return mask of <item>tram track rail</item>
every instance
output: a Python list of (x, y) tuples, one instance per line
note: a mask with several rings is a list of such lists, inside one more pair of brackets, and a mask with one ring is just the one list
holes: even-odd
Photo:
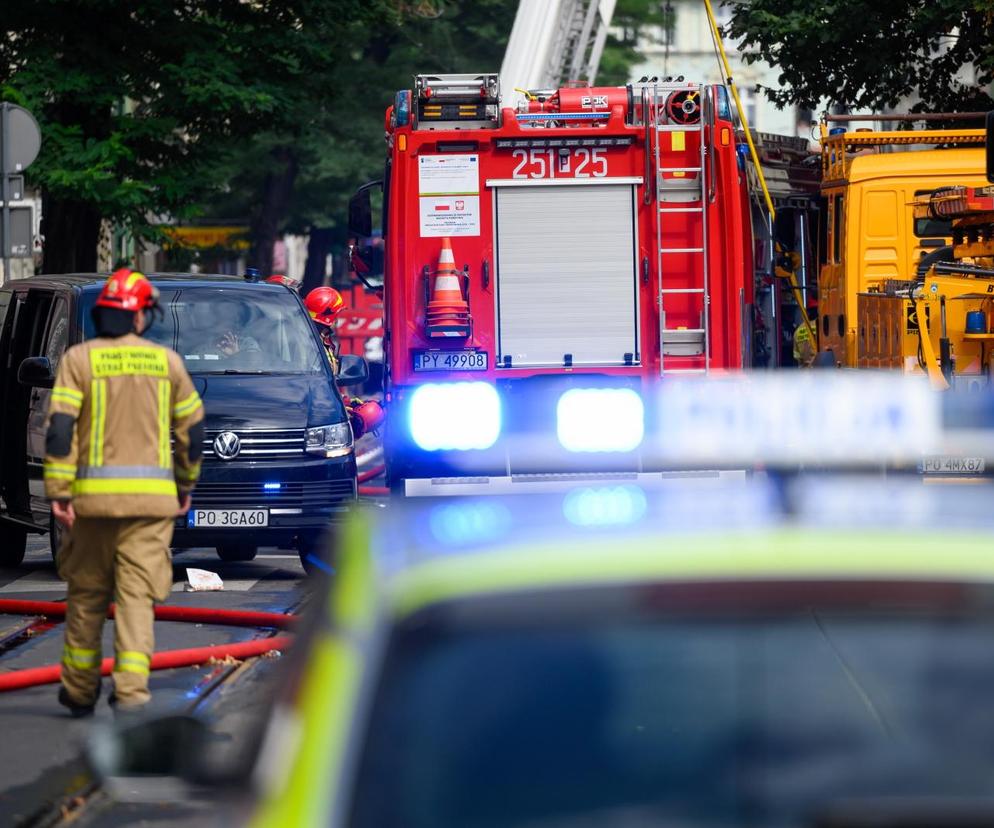
[[(99, 779), (94, 776), (81, 756), (79, 760), (89, 778), (85, 787), (75, 793), (64, 796), (46, 808), (44, 814), (39, 814), (36, 819), (20, 824), (17, 828), (67, 828), (87, 819), (97, 808), (113, 806), (114, 802)], [(264, 656), (255, 656), (229, 664), (218, 664), (211, 673), (201, 679), (187, 695), (189, 703), (180, 708), (181, 712), (192, 714), (203, 710), (208, 701), (236, 679), (237, 675), (254, 667)], [(270, 631), (265, 637), (276, 637), (277, 633)]]

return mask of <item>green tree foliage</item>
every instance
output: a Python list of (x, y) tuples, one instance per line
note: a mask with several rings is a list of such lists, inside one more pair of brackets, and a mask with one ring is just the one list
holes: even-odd
[[(410, 88), (414, 73), (498, 71), (518, 5), (515, 0), (159, 0), (4, 0), (5, 38), (0, 39), (0, 94), (32, 110), (43, 129), (43, 150), (28, 176), (44, 193), (45, 271), (94, 270), (96, 265), (96, 243), (101, 219), (109, 219), (141, 238), (161, 241), (161, 222), (203, 217), (250, 220), (253, 264), (269, 272), (274, 241), (284, 232), (311, 232), (311, 278), (333, 246), (345, 241), (346, 200), (357, 185), (383, 173), (383, 117), (397, 89)], [(619, 0), (615, 16), (623, 36), (609, 38), (598, 83), (625, 83), (640, 39), (648, 35), (664, 4), (658, 0)], [(190, 253), (180, 253), (176, 264), (189, 264)]]
[[(253, 240), (252, 264), (267, 272), (270, 268), (272, 244), (284, 231), (310, 234), (306, 286), (321, 281), (326, 255), (342, 249), (348, 235), (346, 225), (348, 197), (360, 183), (382, 177), (385, 156), (384, 115), (397, 90), (412, 87), (413, 74), (439, 72), (482, 72), (499, 70), (517, 6), (516, 0), (434, 1), (398, 5), (400, 19), (386, 19), (368, 28), (338, 55), (335, 76), (325, 80), (335, 90), (318, 104), (302, 97), (298, 115), (286, 122), (275, 122), (232, 149), (230, 189), (208, 205), (210, 214), (220, 217), (250, 214)], [(273, 198), (281, 193), (289, 193), (284, 202)]]
[(273, 123), (287, 124), (340, 91), (324, 82), (337, 71), (339, 58), (370, 25), (396, 18), (396, 6), (388, 0), (188, 0), (184, 3), (162, 0), (122, 3), (117, 0), (5, 0), (4, 9), (5, 38), (0, 39), (0, 88), (4, 97), (28, 107), (38, 118), (43, 134), (42, 154), (29, 171), (31, 180), (44, 190), (45, 271), (94, 270), (99, 222), (105, 217), (130, 228), (137, 237), (156, 237), (159, 216), (182, 218), (195, 213), (204, 196), (222, 184), (232, 145)]
[[(993, 102), (989, 92), (994, 73), (994, 4), (989, 0), (886, 0), (730, 0), (735, 9), (730, 26), (731, 37), (740, 39), (751, 60), (761, 59), (780, 68), (779, 87), (764, 90), (769, 99), (780, 105), (794, 104), (813, 109), (821, 99), (857, 109), (893, 108), (911, 95), (920, 98), (916, 111), (965, 111), (990, 109)], [(976, 78), (968, 68), (974, 66)]]
[[(383, 136), (384, 114), (397, 90), (411, 87), (413, 75), (421, 73), (488, 72), (499, 71), (518, 5), (517, 0), (436, 0), (431, 3), (404, 3), (401, 25), (374, 27), (368, 41), (351, 50), (344, 73), (348, 93), (335, 97), (335, 107), (298, 136), (293, 149), (300, 161), (292, 197), (279, 230), (309, 233), (310, 241), (306, 279), (308, 287), (320, 280), (326, 255), (341, 248), (347, 238), (347, 199), (358, 184), (382, 176), (385, 151)], [(619, 0), (614, 19), (622, 36), (610, 36), (603, 55), (598, 84), (627, 84), (631, 65), (639, 61), (638, 45), (653, 34), (653, 26), (665, 19), (665, 0)], [(273, 135), (260, 135), (244, 150), (252, 160), (240, 166), (244, 172), (236, 178), (234, 189), (248, 204), (261, 203), (258, 197), (267, 166), (258, 155), (260, 146), (273, 140)], [(272, 246), (270, 237), (258, 244), (257, 265), (266, 268), (264, 248)], [(214, 207), (218, 215), (230, 215), (235, 207), (229, 198)]]

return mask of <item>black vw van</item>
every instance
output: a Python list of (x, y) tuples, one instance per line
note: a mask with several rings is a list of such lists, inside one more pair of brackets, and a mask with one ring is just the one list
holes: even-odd
[[(232, 277), (191, 275), (148, 275), (160, 292), (163, 312), (144, 336), (174, 349), (182, 357), (205, 404), (206, 416), (202, 473), (188, 516), (177, 520), (173, 544), (176, 549), (213, 546), (223, 560), (251, 561), (260, 545), (296, 549), (309, 569), (322, 566), (319, 546), (326, 529), (357, 498), (356, 469), (351, 428), (322, 345), (298, 296), (284, 287)], [(107, 276), (103, 275), (36, 276), (0, 287), (0, 566), (17, 566), (24, 557), (27, 533), (50, 533), (54, 553), (59, 535), (44, 494), (42, 468), (48, 400), (58, 363), (67, 347), (95, 335), (89, 313)], [(345, 358), (337, 382), (344, 385), (365, 381), (367, 369), (361, 358)]]

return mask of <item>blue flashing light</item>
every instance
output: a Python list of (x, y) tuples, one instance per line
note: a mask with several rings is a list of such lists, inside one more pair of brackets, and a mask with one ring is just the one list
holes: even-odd
[(737, 160), (737, 165), (739, 170), (742, 171), (745, 169), (746, 162), (749, 152), (748, 146), (744, 144), (740, 144), (736, 146)]
[(626, 452), (635, 450), (642, 443), (644, 436), (644, 406), (641, 398), (634, 390), (625, 388), (609, 389), (572, 389), (565, 392), (560, 398), (557, 405), (557, 436), (562, 447), (573, 452)]
[(410, 121), (411, 109), (411, 94), (410, 90), (400, 90), (395, 94), (394, 111), (395, 125), (399, 127), (407, 126)]
[(442, 545), (449, 547), (455, 547), (496, 541), (505, 535), (512, 524), (511, 514), (505, 505), (498, 502), (468, 502), (447, 503), (436, 507), (429, 514), (429, 525), (433, 538)]
[(636, 522), (645, 515), (647, 508), (647, 500), (644, 490), (635, 486), (618, 486), (614, 487), (588, 488), (573, 490), (565, 496), (562, 507), (564, 516), (573, 525), (584, 528), (593, 527), (628, 525)]
[(278, 482), (267, 482), (263, 484), (263, 489), (268, 492), (271, 491), (280, 491), (282, 483)]
[(411, 397), (409, 409), (409, 428), (414, 441), (423, 451), (488, 449), (496, 443), (501, 429), (501, 411), (500, 400), (495, 388), (485, 382), (454, 382), (443, 384), (425, 384), (416, 389)]

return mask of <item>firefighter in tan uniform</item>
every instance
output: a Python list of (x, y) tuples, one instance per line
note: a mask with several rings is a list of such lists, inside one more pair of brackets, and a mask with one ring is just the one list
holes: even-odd
[(111, 275), (92, 310), (98, 337), (70, 348), (61, 360), (50, 403), (44, 470), (46, 493), (52, 501), (53, 515), (67, 531), (57, 559), (59, 574), (69, 584), (60, 701), (75, 715), (91, 714), (100, 692), (101, 632), (109, 603), (115, 602), (115, 655), (112, 699), (121, 711), (137, 709), (149, 701), (148, 680), (153, 645), (154, 603), (165, 600), (172, 586), (170, 547), (174, 517), (189, 510), (191, 492), (199, 476), (204, 414), (202, 404), (179, 355), (140, 336), (157, 304), (158, 292), (142, 274), (124, 269)]

